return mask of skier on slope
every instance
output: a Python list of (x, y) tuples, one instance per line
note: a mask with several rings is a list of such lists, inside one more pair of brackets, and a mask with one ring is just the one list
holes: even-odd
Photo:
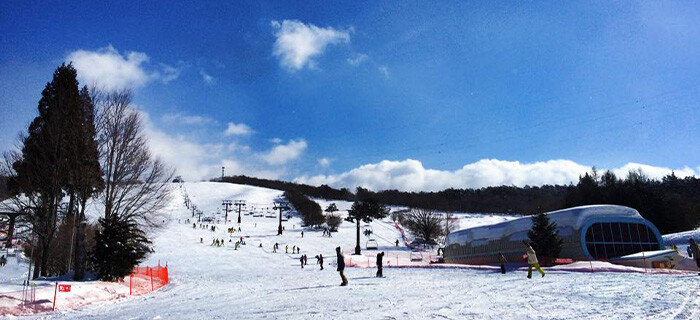
[(689, 246), (690, 246), (693, 253), (694, 258), (697, 266), (700, 268), (700, 248), (693, 238), (690, 238), (689, 241)]
[(383, 266), (383, 262), (384, 252), (382, 252), (377, 254), (376, 259), (377, 270), (376, 277), (383, 277), (383, 272), (382, 274)]
[(303, 254), (300, 258), (300, 262), (302, 270), (304, 267), (304, 257)]
[(340, 286), (346, 286), (348, 283), (347, 279), (344, 274), (345, 264), (344, 260), (344, 256), (341, 251), (341, 247), (336, 247), (337, 261), (337, 270), (339, 273), (342, 281)]
[(502, 274), (506, 274), (506, 270), (505, 265), (507, 262), (507, 261), (504, 255), (500, 252), (498, 254), (498, 259), (500, 264), (501, 272)]
[(288, 245), (285, 245), (285, 253), (288, 253)]
[(320, 254), (316, 256), (317, 260), (317, 264), (320, 264), (320, 270), (321, 270), (325, 269), (323, 267), (323, 258), (322, 254)]
[(524, 246), (525, 244), (527, 257), (528, 265), (528, 274), (527, 278), (531, 280), (532, 274), (532, 269), (535, 268), (541, 275), (543, 278), (545, 275), (545, 273), (541, 268), (538, 262), (536, 255), (536, 253), (529, 243), (525, 241), (523, 241)]
[(7, 257), (6, 259), (5, 255), (2, 255), (0, 258), (0, 266), (5, 266), (5, 265), (7, 262)]

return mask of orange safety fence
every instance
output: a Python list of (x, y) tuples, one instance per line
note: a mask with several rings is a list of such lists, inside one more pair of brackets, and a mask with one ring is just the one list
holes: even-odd
[[(538, 257), (541, 265), (547, 270), (552, 270), (578, 272), (626, 272), (652, 274), (675, 274), (698, 273), (694, 270), (681, 269), (677, 265), (645, 261), (642, 266), (627, 266), (608, 263), (607, 259), (592, 259), (584, 257), (563, 257), (555, 259), (550, 259), (546, 257)], [(446, 267), (488, 269), (500, 270), (500, 265), (496, 257), (471, 257), (466, 261), (454, 264), (437, 263), (441, 257), (433, 252), (425, 251), (420, 252), (414, 251), (385, 251), (383, 262), (383, 267)], [(379, 251), (363, 250), (362, 255), (355, 255), (353, 250), (344, 251), (346, 267), (376, 268), (376, 256)], [(514, 270), (521, 268), (527, 268), (526, 255), (516, 261), (508, 261), (506, 265), (507, 269)]]
[(62, 310), (75, 309), (85, 305), (101, 301), (107, 301), (127, 297), (131, 295), (143, 295), (159, 289), (169, 283), (168, 267), (158, 265), (154, 267), (147, 266), (135, 267), (129, 277), (114, 282), (96, 281), (75, 282), (71, 281), (51, 282), (31, 282), (20, 291), (6, 292), (0, 292), (0, 315), (15, 315), (32, 314), (56, 310)]
[(154, 267), (144, 266), (146, 267), (136, 266), (129, 277), (130, 291), (130, 295), (139, 295), (160, 289), (169, 283), (169, 277), (167, 263), (165, 267), (164, 267), (159, 264)]

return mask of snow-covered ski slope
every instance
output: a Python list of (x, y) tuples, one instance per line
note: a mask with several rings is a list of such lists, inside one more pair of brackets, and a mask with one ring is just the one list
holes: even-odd
[[(153, 294), (92, 305), (76, 310), (45, 314), (39, 317), (75, 319), (424, 319), (428, 318), (449, 319), (700, 319), (700, 277), (696, 275), (653, 275), (633, 273), (584, 273), (549, 270), (546, 277), (528, 280), (524, 271), (516, 271), (503, 275), (494, 270), (456, 269), (385, 268), (383, 278), (374, 278), (374, 268), (346, 268), (349, 286), (340, 288), (340, 279), (335, 269), (334, 247), (341, 245), (344, 251), (354, 248), (355, 232), (353, 224), (344, 222), (332, 238), (322, 237), (321, 231), (306, 231), (302, 239), (299, 218), (293, 218), (286, 222), (284, 235), (276, 236), (277, 219), (244, 215), (240, 233), (236, 232), (232, 238), (234, 242), (242, 234), (247, 237), (245, 246), (235, 251), (222, 223), (214, 233), (179, 222), (192, 216), (183, 205), (182, 191), (176, 187), (172, 206), (167, 209), (171, 221), (154, 236), (155, 251), (144, 264), (169, 263), (171, 284)], [(223, 199), (244, 200), (261, 208), (281, 195), (280, 191), (237, 185), (205, 182), (201, 183), (186, 183), (183, 187), (194, 203), (208, 215), (219, 210)], [(393, 242), (400, 236), (389, 222), (372, 222), (381, 249), (393, 249)], [(300, 269), (299, 254), (284, 253), (284, 245), (299, 245), (303, 254), (307, 254), (310, 262), (304, 269)], [(319, 252), (325, 256), (325, 270), (321, 271), (314, 258)], [(214, 237), (227, 240), (225, 248), (210, 246)], [(281, 252), (272, 253), (272, 244), (280, 243)], [(349, 203), (336, 202), (341, 209), (349, 209)], [(484, 219), (500, 220), (505, 218), (485, 215)], [(228, 218), (235, 221), (235, 213)]]

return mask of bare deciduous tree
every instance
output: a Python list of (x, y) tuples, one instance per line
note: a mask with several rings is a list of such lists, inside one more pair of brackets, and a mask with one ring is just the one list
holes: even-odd
[(159, 212), (168, 202), (170, 198), (170, 190), (168, 182), (172, 180), (174, 171), (159, 159), (153, 157), (148, 148), (148, 142), (144, 134), (141, 115), (131, 105), (131, 95), (129, 91), (106, 92), (93, 88), (93, 97), (98, 113), (96, 120), (101, 166), (104, 173), (105, 189), (101, 196), (105, 207), (105, 218), (115, 216), (121, 219), (137, 222), (143, 227), (149, 228), (158, 226), (161, 219)]
[(414, 208), (405, 214), (404, 219), (404, 226), (415, 236), (423, 242), (432, 244), (437, 243), (440, 238), (445, 236), (446, 232), (445, 225), (445, 217), (441, 214), (433, 210), (427, 209), (420, 209)]

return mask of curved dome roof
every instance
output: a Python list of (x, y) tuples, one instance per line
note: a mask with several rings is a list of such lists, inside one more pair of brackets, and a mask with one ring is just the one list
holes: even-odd
[[(619, 217), (644, 219), (637, 210), (628, 207), (616, 205), (587, 205), (559, 210), (546, 213), (552, 222), (555, 222), (560, 230), (564, 228), (569, 229), (579, 230), (587, 220), (593, 217)], [(477, 227), (459, 230), (451, 233), (449, 237), (451, 241), (463, 242), (467, 238), (471, 241), (488, 240), (509, 237), (515, 237), (511, 240), (522, 240), (526, 239), (526, 233), (531, 227), (531, 216), (525, 216), (520, 218), (491, 225)]]

